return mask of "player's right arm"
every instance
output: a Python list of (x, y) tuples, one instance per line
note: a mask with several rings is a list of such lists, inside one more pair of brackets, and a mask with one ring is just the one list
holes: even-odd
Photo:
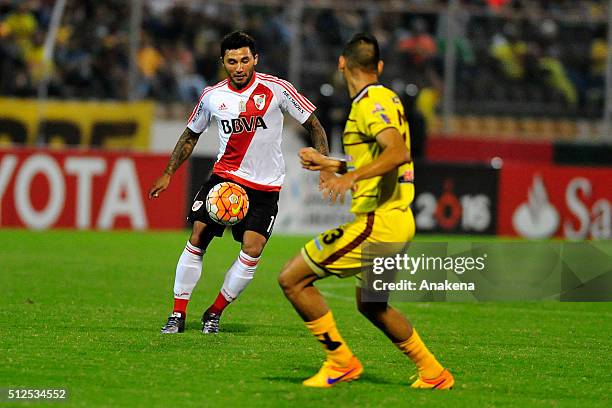
[(190, 156), (199, 138), (200, 134), (209, 127), (211, 119), (211, 113), (208, 107), (211, 92), (216, 87), (206, 87), (203, 91), (189, 118), (187, 126), (177, 142), (162, 176), (155, 181), (149, 192), (149, 198), (154, 198), (158, 197), (160, 193), (166, 190), (170, 182), (172, 176), (186, 159)]
[(158, 197), (160, 193), (166, 190), (170, 182), (172, 176), (181, 165), (191, 154), (199, 138), (199, 134), (187, 127), (177, 142), (162, 176), (155, 181), (149, 192), (149, 198), (154, 198)]

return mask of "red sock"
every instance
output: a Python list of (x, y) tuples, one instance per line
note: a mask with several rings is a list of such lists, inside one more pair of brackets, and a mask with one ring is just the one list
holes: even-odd
[(189, 300), (190, 299), (184, 299), (174, 298), (174, 305), (173, 312), (179, 312), (184, 316), (186, 315), (186, 311)]
[(221, 314), (226, 307), (230, 304), (230, 302), (226, 300), (222, 293), (219, 293), (214, 303), (209, 307), (207, 311), (213, 313), (217, 314)]

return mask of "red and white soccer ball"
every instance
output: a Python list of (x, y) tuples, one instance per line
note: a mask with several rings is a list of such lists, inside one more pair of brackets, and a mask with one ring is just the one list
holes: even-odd
[(243, 220), (248, 211), (249, 205), (249, 200), (246, 191), (240, 186), (231, 182), (223, 182), (214, 186), (208, 193), (206, 203), (206, 209), (212, 220), (222, 225), (231, 226), (236, 224)]

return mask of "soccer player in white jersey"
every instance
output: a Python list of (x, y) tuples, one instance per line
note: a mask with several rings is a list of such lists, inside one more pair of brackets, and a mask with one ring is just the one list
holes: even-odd
[[(255, 72), (258, 56), (253, 38), (243, 32), (235, 32), (224, 37), (221, 43), (221, 61), (228, 78), (204, 89), (188, 121), (187, 127), (177, 142), (162, 176), (155, 181), (149, 192), (149, 198), (155, 198), (167, 188), (174, 173), (190, 155), (201, 133), (207, 130), (213, 119), (217, 122), (220, 147), (211, 177), (204, 184), (195, 198), (189, 217), (193, 225), (192, 233), (178, 261), (175, 278), (173, 311), (161, 333), (178, 333), (184, 331), (187, 306), (194, 288), (201, 277), (203, 255), (212, 238), (223, 234), (224, 227), (211, 220), (203, 204), (210, 188), (222, 181), (230, 181), (242, 185), (249, 197), (249, 210), (244, 220), (232, 228), (233, 238), (241, 243), (240, 253), (226, 274), (222, 287), (216, 299), (202, 316), (202, 333), (217, 333), (220, 317), (225, 307), (238, 297), (252, 279), (262, 252), (271, 234), (278, 209), (277, 204), (285, 170), (281, 149), (283, 119), (285, 112), (297, 120), (309, 133), (314, 147), (325, 156), (329, 153), (326, 134), (314, 112), (315, 106), (288, 82), (273, 76)], [(330, 173), (321, 177), (334, 176)]]

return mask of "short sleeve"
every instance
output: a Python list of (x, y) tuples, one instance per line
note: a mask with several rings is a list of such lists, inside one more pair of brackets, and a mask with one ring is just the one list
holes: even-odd
[(299, 93), (291, 83), (283, 80), (279, 80), (276, 82), (277, 88), (277, 92), (280, 102), (280, 107), (282, 111), (289, 114), (301, 124), (305, 122), (316, 109), (315, 105), (310, 102), (306, 97)]
[(398, 113), (394, 103), (391, 99), (387, 100), (383, 98), (376, 100), (370, 98), (366, 98), (359, 102), (358, 122), (358, 126), (362, 133), (369, 136), (374, 137), (384, 129), (392, 127), (401, 132), (401, 125), (398, 118)]
[(205, 88), (198, 102), (194, 108), (188, 120), (187, 127), (194, 132), (199, 134), (207, 130), (210, 124), (211, 116), (210, 110), (208, 106), (208, 90), (211, 88)]

